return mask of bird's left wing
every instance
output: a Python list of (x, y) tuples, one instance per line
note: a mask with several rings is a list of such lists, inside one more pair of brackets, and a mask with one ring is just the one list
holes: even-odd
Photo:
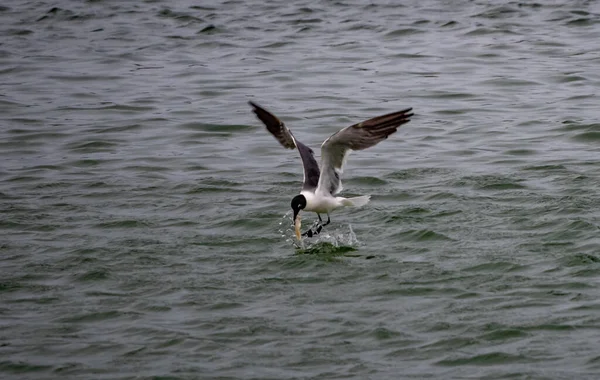
[(303, 190), (307, 190), (314, 191), (317, 187), (320, 175), (319, 165), (315, 159), (313, 150), (299, 141), (297, 141), (289, 129), (274, 115), (258, 105), (250, 101), (249, 103), (252, 107), (255, 114), (265, 125), (270, 133), (286, 148), (291, 149), (297, 148), (300, 154), (302, 160), (304, 173)]
[(334, 195), (342, 190), (341, 177), (346, 156), (352, 150), (362, 150), (371, 147), (384, 140), (393, 133), (396, 132), (398, 127), (410, 121), (412, 107), (401, 111), (379, 116), (345, 128), (330, 136), (321, 146), (321, 174), (316, 191), (321, 193)]

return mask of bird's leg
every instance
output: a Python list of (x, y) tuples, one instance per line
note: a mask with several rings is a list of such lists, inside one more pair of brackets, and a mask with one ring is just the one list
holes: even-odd
[[(319, 213), (317, 213), (319, 220), (317, 228), (313, 231), (313, 229), (312, 228), (307, 231), (301, 235), (304, 236), (311, 237), (320, 233), (322, 229), (323, 225), (323, 222), (321, 217)], [(328, 217), (328, 221), (325, 225), (329, 224), (330, 221)], [(329, 213), (328, 216), (329, 218)]]
[(328, 213), (327, 216), (328, 214), (328, 219), (326, 223), (324, 224), (323, 225), (323, 221), (320, 215), (320, 214), (317, 213), (319, 220), (318, 226), (314, 232), (314, 235), (316, 235), (320, 233), (324, 226), (330, 224), (330, 217)]
[(327, 213), (328, 219), (326, 223), (324, 224), (323, 225), (323, 221), (320, 215), (320, 214), (317, 213), (319, 220), (319, 224), (316, 231), (316, 234), (319, 234), (324, 226), (330, 224), (330, 217), (329, 213)]
[(321, 231), (323, 226), (323, 222), (321, 217), (319, 213), (317, 213), (318, 218), (319, 220), (317, 228), (315, 232), (315, 234), (319, 234)]
[(318, 235), (321, 231), (322, 227), (323, 226), (319, 225), (314, 232), (312, 228), (303, 233), (302, 232), (302, 236), (313, 237), (314, 235)]
[(311, 229), (307, 230), (306, 232), (302, 233), (302, 236), (306, 236), (310, 238), (311, 237), (313, 236), (313, 230)]

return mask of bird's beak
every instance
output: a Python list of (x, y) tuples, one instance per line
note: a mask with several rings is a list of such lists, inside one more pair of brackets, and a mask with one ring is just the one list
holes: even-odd
[(295, 234), (298, 240), (301, 240), (301, 219), (299, 213), (296, 213), (294, 217), (294, 220)]

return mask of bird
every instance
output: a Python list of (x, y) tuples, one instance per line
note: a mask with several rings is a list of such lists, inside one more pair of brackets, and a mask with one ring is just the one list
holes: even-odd
[[(298, 140), (279, 118), (254, 102), (249, 101), (252, 111), (267, 129), (284, 148), (291, 149), (297, 149), (303, 164), (304, 175), (302, 188), (299, 194), (293, 197), (291, 203), (296, 238), (301, 241), (301, 236), (311, 237), (321, 232), (322, 228), (331, 223), (330, 214), (333, 210), (347, 206), (361, 207), (367, 204), (370, 199), (370, 195), (347, 198), (336, 195), (342, 191), (341, 177), (345, 162), (349, 152), (369, 148), (388, 138), (392, 134), (402, 125), (409, 122), (413, 114), (412, 107), (399, 111), (375, 117), (359, 123), (343, 128), (327, 138), (321, 145), (321, 155), (320, 166), (316, 161), (313, 150)], [(309, 230), (301, 234), (301, 224), (300, 211), (317, 213), (319, 221), (318, 228)], [(323, 222), (320, 214), (327, 214), (327, 223)]]

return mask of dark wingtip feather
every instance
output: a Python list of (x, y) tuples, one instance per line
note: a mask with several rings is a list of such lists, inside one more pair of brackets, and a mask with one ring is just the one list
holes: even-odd
[(263, 123), (266, 127), (269, 132), (279, 141), (281, 145), (288, 149), (296, 149), (295, 143), (291, 134), (280, 120), (274, 115), (268, 111), (252, 101), (247, 101), (253, 108), (253, 112)]
[(251, 101), (248, 101), (248, 104), (253, 108), (252, 110), (260, 119), (260, 114), (270, 114), (264, 108), (255, 103)]
[(252, 101), (248, 101), (248, 104), (255, 109), (262, 109), (262, 107), (261, 107), (257, 104)]

